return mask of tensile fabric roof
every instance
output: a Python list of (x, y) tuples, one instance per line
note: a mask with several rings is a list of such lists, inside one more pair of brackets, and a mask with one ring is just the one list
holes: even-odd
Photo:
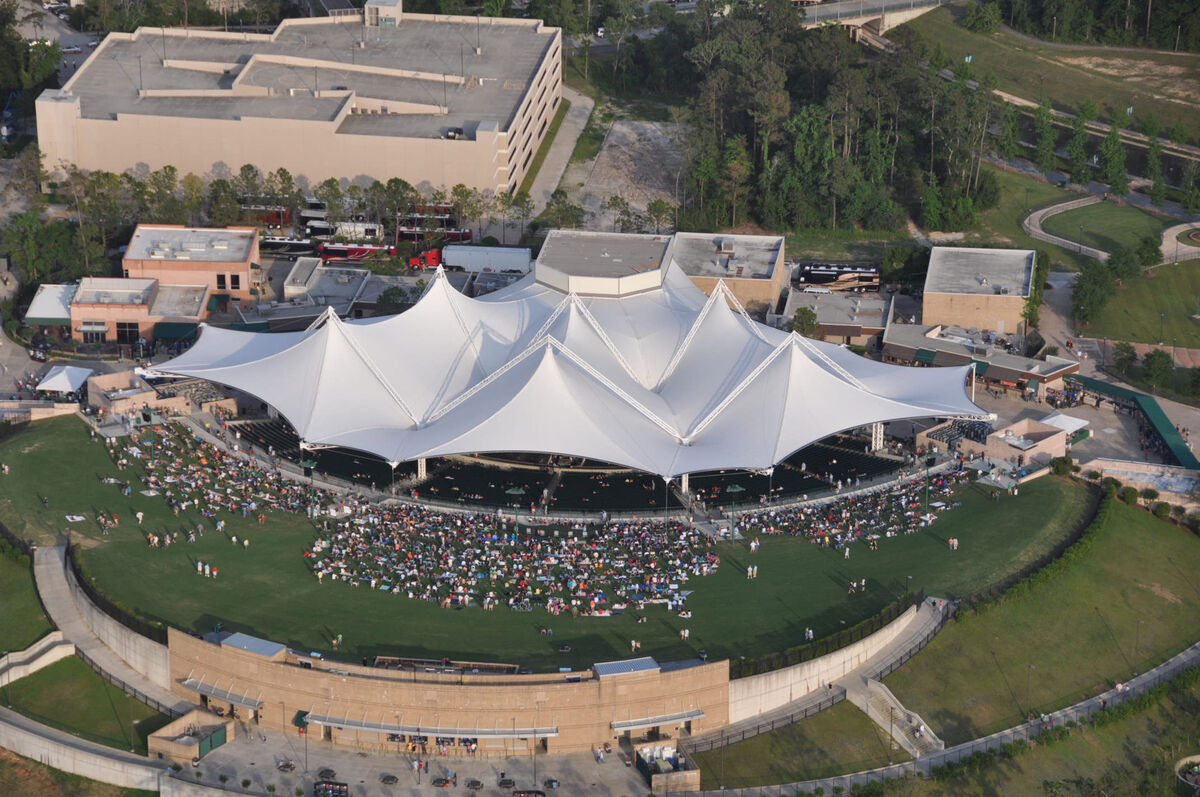
[(420, 458), (469, 453), (532, 452), (571, 455), (623, 465), (666, 477), (722, 469), (768, 469), (801, 448), (834, 433), (876, 422), (921, 417), (984, 416), (965, 393), (969, 367), (917, 368), (873, 362), (842, 347), (774, 329), (750, 319), (722, 283), (709, 298), (672, 264), (658, 288), (620, 297), (571, 295), (537, 282), (534, 273), (503, 290), (474, 299), (457, 292), (440, 272), (414, 307), (400, 315), (346, 321), (329, 312), (308, 331), (260, 334), (205, 326), (193, 348), (157, 368), (163, 372), (202, 378), (253, 394), (285, 416), (304, 442), (368, 451), (392, 463)]

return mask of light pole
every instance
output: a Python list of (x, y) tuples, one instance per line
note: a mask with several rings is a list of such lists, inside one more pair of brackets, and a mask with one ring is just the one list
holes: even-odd
[(1159, 344), (1161, 345), (1163, 341), (1165, 334), (1165, 312), (1160, 312), (1160, 329)]
[(1027, 666), (1027, 702), (1026, 707), (1028, 712), (1032, 713), (1031, 692), (1032, 673), (1036, 666), (1030, 663)]
[(1140, 649), (1140, 629), (1145, 620), (1139, 619), (1136, 624), (1135, 635), (1134, 657), (1136, 658)]

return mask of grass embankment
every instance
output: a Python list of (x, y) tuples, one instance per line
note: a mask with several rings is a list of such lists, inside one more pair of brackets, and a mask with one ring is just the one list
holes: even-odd
[(789, 258), (803, 260), (858, 261), (879, 261), (888, 248), (913, 245), (913, 240), (905, 231), (839, 230), (799, 230), (788, 233), (786, 237), (786, 253)]
[[(0, 459), (19, 448), (29, 452), (7, 478), (10, 489), (0, 496), (0, 518), (31, 537), (69, 526), (83, 541), (83, 560), (101, 591), (135, 612), (197, 632), (209, 632), (217, 622), (302, 649), (332, 653), (330, 638), (343, 633), (345, 643), (335, 656), (353, 659), (379, 653), (508, 661), (543, 670), (628, 656), (630, 638), (642, 640), (644, 653), (666, 661), (693, 656), (704, 648), (712, 660), (735, 655), (757, 656), (799, 643), (809, 625), (820, 638), (874, 615), (903, 592), (909, 575), (912, 587), (943, 595), (963, 595), (999, 580), (1049, 551), (1090, 513), (1092, 494), (1071, 482), (1049, 478), (1030, 484), (1018, 497), (992, 501), (983, 487), (965, 487), (957, 497), (964, 504), (921, 533), (881, 541), (877, 553), (856, 546), (850, 559), (794, 538), (763, 539), (763, 550), (752, 558), (744, 544), (723, 544), (718, 548), (723, 564), (718, 575), (690, 580), (692, 618), (686, 621), (653, 606), (647, 624), (636, 625), (633, 613), (607, 618), (549, 618), (545, 613), (446, 611), (433, 604), (339, 583), (317, 583), (302, 556), (316, 534), (304, 516), (269, 513), (265, 526), (226, 514), (227, 534), (251, 539), (249, 550), (232, 546), (226, 537), (209, 532), (196, 543), (151, 550), (142, 531), (194, 528), (200, 518), (189, 512), (173, 517), (161, 496), (121, 496), (116, 485), (101, 483), (105, 475), (137, 478), (136, 468), (118, 472), (100, 443), (91, 443), (81, 422), (65, 417), (26, 427), (0, 446)], [(98, 510), (119, 513), (122, 523), (106, 538), (92, 520)], [(220, 579), (197, 578), (196, 559), (219, 566)], [(867, 592), (847, 596), (847, 582), (868, 578)], [(751, 584), (743, 575), (750, 561), (760, 566), (759, 578)], [(86, 522), (66, 524), (65, 514), (85, 514)], [(947, 550), (949, 536), (962, 540), (958, 553)], [(132, 517), (138, 509), (147, 514), (141, 531)], [(51, 511), (41, 509), (41, 493), (50, 495)], [(691, 640), (680, 641), (677, 631), (686, 624)], [(538, 633), (548, 623), (554, 627), (553, 638)]]
[(960, 24), (966, 13), (966, 5), (940, 6), (905, 25), (920, 35), (932, 50), (939, 42), (952, 65), (960, 64), (970, 54), (975, 75), (990, 71), (996, 75), (1000, 90), (1035, 102), (1044, 95), (1050, 98), (1055, 108), (1074, 113), (1086, 99), (1092, 99), (1099, 108), (1102, 121), (1115, 120), (1127, 126), (1126, 108), (1132, 104), (1139, 119), (1152, 114), (1168, 129), (1180, 123), (1195, 134), (1200, 128), (1200, 82), (1196, 78), (1198, 61), (1195, 55), (1120, 51), (1109, 48), (1057, 48), (1038, 41), (1020, 39), (1005, 31), (989, 35), (972, 33)]
[(568, 100), (562, 99), (555, 113), (544, 138), (535, 155), (530, 168), (522, 182), (519, 191), (529, 193), (532, 189), (533, 184), (537, 177), (548, 154), (565, 117), (571, 106)]
[(39, 797), (154, 797), (159, 793), (133, 789), (127, 789), (91, 780), (55, 769), (0, 748), (0, 794), (17, 796), (32, 795)]
[(1047, 250), (1056, 261), (1055, 269), (1077, 268), (1082, 259), (1079, 254), (1032, 238), (1022, 230), (1021, 221), (1029, 211), (1078, 198), (1077, 194), (1036, 178), (985, 164), (983, 168), (995, 176), (1001, 189), (998, 206), (979, 214), (979, 225), (966, 233), (964, 244)]
[(26, 557), (8, 548), (0, 540), (0, 608), (0, 641), (0, 646), (6, 651), (20, 651), (53, 630), (42, 608), (37, 594), (30, 563)]
[[(695, 755), (702, 772), (702, 789), (738, 788), (809, 780), (885, 766), (889, 763), (888, 734), (850, 703), (842, 702), (833, 707), (801, 721), (769, 733), (759, 735), (720, 750)], [(891, 764), (909, 760), (908, 753), (898, 746), (891, 754)]]
[(1085, 699), (1165, 659), (1200, 638), (1200, 584), (1188, 569), (1200, 556), (1200, 540), (1183, 529), (1156, 519), (1145, 511), (1114, 501), (1107, 515), (1088, 533), (1092, 544), (1059, 572), (1027, 583), (1008, 598), (977, 613), (965, 614), (944, 629), (921, 654), (887, 679), (887, 685), (904, 705), (918, 712), (948, 744), (963, 742), (1022, 722), (1029, 713), (1055, 709)]
[(1160, 219), (1136, 207), (1108, 202), (1102, 202), (1052, 216), (1043, 221), (1043, 229), (1052, 234), (1108, 252), (1113, 251), (1117, 247), (1135, 248), (1143, 237), (1151, 236), (1159, 240), (1165, 225)]
[(6, 704), (15, 710), (42, 723), (110, 747), (147, 753), (147, 736), (168, 722), (169, 718), (128, 696), (123, 691), (104, 680), (77, 657), (73, 656), (55, 663), (5, 687)]
[(1200, 348), (1200, 307), (1200, 259), (1157, 267), (1145, 276), (1118, 290), (1105, 306), (1099, 318), (1087, 331), (1087, 336), (1112, 340), (1148, 343), (1166, 342), (1189, 348)]

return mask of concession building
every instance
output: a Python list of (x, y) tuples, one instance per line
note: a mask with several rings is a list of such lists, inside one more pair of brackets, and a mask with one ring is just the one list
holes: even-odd
[(86, 170), (156, 169), (169, 165), (198, 175), (227, 176), (249, 162), (264, 172), (283, 167), (310, 186), (327, 178), (355, 180), (401, 178), (420, 188), (449, 188), (458, 183), (499, 193), (512, 191), (525, 175), (561, 100), (561, 32), (536, 20), (404, 14), (400, 0), (369, 0), (364, 11), (330, 17), (285, 20), (269, 35), (152, 27), (107, 36), (62, 89), (45, 90), (36, 103), (39, 143), (53, 179), (70, 163)]

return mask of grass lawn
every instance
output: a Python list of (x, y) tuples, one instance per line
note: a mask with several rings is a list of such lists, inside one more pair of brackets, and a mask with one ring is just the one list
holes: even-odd
[(22, 650), (52, 630), (39, 601), (34, 582), (30, 563), (22, 556), (13, 552), (2, 552), (0, 556), (0, 606), (4, 607), (0, 614), (0, 645), (4, 651)]
[(1180, 347), (1200, 348), (1200, 319), (1193, 317), (1200, 314), (1200, 259), (1161, 266), (1150, 272), (1151, 276), (1136, 280), (1116, 292), (1105, 306), (1101, 316), (1086, 333), (1091, 337), (1151, 343), (1177, 341)]
[[(1200, 229), (1195, 228), (1186, 229), (1179, 233), (1176, 237), (1180, 243), (1189, 244), (1196, 246), (1200, 246)], [(1164, 253), (1168, 257), (1172, 257), (1173, 253), (1169, 251)]]
[(659, 122), (671, 121), (671, 108), (686, 106), (687, 98), (681, 94), (641, 92), (624, 89), (614, 81), (612, 70), (613, 54), (609, 53), (594, 54), (590, 55), (590, 63), (585, 80), (584, 73), (585, 58), (581, 54), (565, 56), (564, 69), (564, 78), (567, 86), (591, 97), (608, 103), (620, 109), (623, 116), (637, 120)]
[(1148, 235), (1160, 239), (1165, 225), (1160, 219), (1136, 207), (1105, 202), (1095, 204), (1052, 216), (1044, 221), (1043, 227), (1046, 231), (1058, 236), (1109, 252), (1118, 246), (1136, 247), (1141, 238)]
[(169, 718), (153, 710), (102, 679), (79, 658), (73, 655), (5, 687), (5, 697), (13, 709), (40, 722), (107, 746), (146, 753), (148, 735), (168, 722)]
[(883, 255), (884, 250), (890, 247), (911, 245), (913, 241), (905, 231), (837, 230), (818, 229), (793, 231), (786, 235), (786, 251), (789, 257), (803, 260), (816, 259), (826, 259), (834, 261), (878, 261)]
[(966, 13), (966, 4), (939, 7), (906, 24), (926, 41), (931, 50), (939, 42), (952, 64), (961, 63), (967, 55), (973, 56), (972, 65), (977, 76), (989, 71), (997, 75), (999, 89), (1036, 102), (1044, 93), (1058, 109), (1074, 112), (1086, 98), (1091, 98), (1099, 107), (1102, 122), (1116, 118), (1122, 124), (1127, 124), (1126, 108), (1133, 103), (1136, 119), (1152, 114), (1168, 129), (1179, 122), (1192, 131), (1193, 139), (1200, 127), (1200, 82), (1197, 78), (1197, 59), (1191, 55), (1148, 52), (1118, 52), (1103, 47), (1058, 49), (1039, 42), (1021, 40), (1003, 31), (988, 35), (972, 33), (960, 24)]
[[(7, 478), (10, 489), (0, 496), (0, 518), (18, 533), (36, 536), (65, 527), (64, 514), (86, 514), (88, 521), (69, 525), (84, 546), (83, 560), (99, 587), (114, 599), (147, 617), (167, 621), (189, 631), (208, 632), (221, 620), (227, 628), (264, 636), (299, 649), (332, 652), (329, 640), (339, 633), (346, 637), (339, 657), (356, 658), (383, 653), (439, 658), (445, 656), (515, 662), (541, 671), (628, 656), (628, 639), (641, 639), (644, 653), (666, 661), (693, 656), (704, 648), (712, 659), (737, 655), (755, 656), (799, 643), (807, 625), (821, 637), (875, 614), (904, 590), (906, 576), (912, 575), (912, 588), (949, 596), (969, 594), (1034, 560), (1071, 532), (1089, 512), (1093, 494), (1069, 481), (1045, 478), (1029, 485), (1018, 498), (992, 502), (982, 487), (966, 486), (959, 497), (964, 503), (922, 533), (881, 541), (878, 553), (856, 548), (851, 559), (791, 537), (763, 540), (763, 550), (752, 559), (745, 545), (729, 543), (719, 547), (723, 565), (717, 575), (692, 580), (690, 641), (679, 641), (678, 631), (686, 622), (654, 606), (648, 624), (636, 625), (632, 614), (603, 618), (553, 618), (554, 637), (540, 635), (547, 614), (443, 610), (432, 604), (339, 583), (317, 583), (302, 556), (315, 534), (305, 517), (280, 513), (269, 514), (266, 526), (229, 516), (227, 533), (251, 539), (250, 549), (234, 548), (224, 536), (208, 533), (196, 543), (149, 549), (131, 516), (144, 510), (147, 529), (194, 527), (199, 517), (170, 515), (162, 497), (120, 496), (117, 486), (102, 484), (101, 476), (118, 473), (100, 444), (89, 442), (85, 427), (74, 417), (28, 425), (0, 446), (0, 459), (17, 449), (29, 452)], [(121, 527), (101, 538), (93, 520), (98, 509), (120, 513)], [(221, 579), (203, 579), (194, 575), (197, 558), (220, 567)], [(848, 597), (846, 582), (867, 577), (868, 591)], [(750, 586), (743, 575), (750, 560), (761, 566), (760, 578)], [(961, 551), (951, 554), (944, 541), (953, 535), (962, 539)], [(51, 512), (43, 511), (38, 496), (43, 488), (50, 498)], [(563, 643), (572, 646), (570, 654), (556, 652)]]
[[(794, 724), (752, 738), (720, 750), (699, 754), (694, 756), (702, 771), (702, 789), (738, 788), (808, 780), (884, 766), (889, 763), (887, 734), (854, 705), (843, 701), (833, 707)], [(898, 745), (890, 762), (897, 763), (908, 760), (908, 753)]]
[(1063, 202), (1078, 197), (1075, 193), (1055, 186), (1045, 181), (984, 164), (983, 169), (992, 173), (1000, 185), (1000, 199), (997, 207), (980, 213), (978, 225), (966, 234), (966, 243), (1032, 249), (1047, 250), (1057, 262), (1056, 269), (1061, 270), (1064, 265), (1072, 270), (1078, 266), (1082, 258), (1078, 254), (1032, 238), (1022, 230), (1021, 221), (1028, 211)]
[(519, 190), (529, 192), (545, 160), (571, 104), (568, 100), (562, 99), (554, 115), (547, 132), (521, 185)]
[(1022, 722), (1029, 711), (1044, 711), (1075, 703), (1170, 656), (1200, 638), (1200, 581), (1195, 578), (1193, 565), (1200, 557), (1200, 540), (1187, 531), (1157, 519), (1146, 512), (1118, 502), (1091, 549), (1067, 572), (978, 614), (967, 614), (945, 628), (924, 651), (885, 681), (902, 703), (918, 712), (949, 745), (968, 740)]
[(41, 797), (154, 797), (159, 793), (125, 788), (91, 780), (55, 769), (18, 755), (0, 747), (0, 794), (11, 795), (37, 795)]
[(958, 797), (993, 797), (997, 795), (1154, 795), (1183, 794), (1173, 773), (1173, 764), (1182, 757), (1195, 754), (1200, 733), (1200, 687), (1194, 686), (1169, 692), (1152, 708), (1100, 727), (1084, 726), (1073, 731), (1066, 739), (1046, 745), (1038, 745), (1011, 758), (1002, 758), (965, 776), (941, 779), (907, 780), (882, 792), (907, 797), (932, 797), (937, 794)]

